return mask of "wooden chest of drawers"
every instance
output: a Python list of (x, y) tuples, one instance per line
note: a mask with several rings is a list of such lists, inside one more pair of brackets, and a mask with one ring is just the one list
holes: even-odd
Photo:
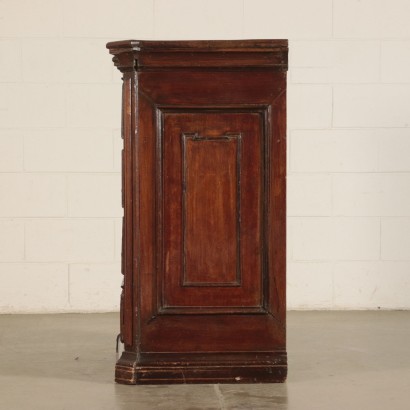
[(281, 382), (286, 379), (287, 365), (285, 330), (286, 218), (286, 96), (287, 40), (192, 41), (142, 41), (130, 40), (108, 43), (115, 64), (123, 74), (122, 112), (123, 156), (123, 204), (124, 210), (122, 264), (124, 282), (121, 300), (121, 338), (125, 349), (116, 366), (116, 382), (130, 384), (164, 383)]

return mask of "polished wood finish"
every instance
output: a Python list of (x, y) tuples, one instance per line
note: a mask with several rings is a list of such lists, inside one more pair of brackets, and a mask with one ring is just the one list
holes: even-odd
[(116, 382), (128, 384), (160, 383), (283, 382), (287, 375), (285, 301), (286, 251), (286, 97), (287, 40), (188, 41), (128, 41), (107, 43), (115, 65), (123, 72), (122, 129), (124, 144), (122, 160), (124, 221), (123, 231), (122, 269), (124, 280), (121, 302), (121, 338), (125, 350), (116, 365)]

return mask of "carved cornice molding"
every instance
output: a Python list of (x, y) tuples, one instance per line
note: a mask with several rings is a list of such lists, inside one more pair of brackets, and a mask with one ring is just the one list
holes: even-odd
[(109, 51), (113, 56), (113, 61), (115, 66), (122, 72), (132, 71), (136, 69), (136, 52), (140, 50), (139, 45), (139, 41), (133, 40), (126, 40), (120, 41), (107, 43), (106, 47), (110, 50)]
[(124, 72), (136, 70), (181, 69), (187, 68), (194, 69), (240, 69), (267, 68), (277, 71), (286, 71), (288, 67), (288, 40), (238, 40), (233, 42), (224, 40), (210, 41), (150, 41), (126, 40), (107, 43), (107, 47), (113, 56), (113, 62), (120, 71)]

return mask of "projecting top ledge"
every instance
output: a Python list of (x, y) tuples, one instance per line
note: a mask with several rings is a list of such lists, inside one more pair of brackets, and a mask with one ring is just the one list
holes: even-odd
[(194, 67), (201, 68), (234, 68), (271, 67), (281, 71), (287, 71), (288, 40), (275, 40), (263, 39), (261, 40), (208, 40), (186, 41), (166, 41), (128, 40), (111, 42), (106, 45), (110, 52), (114, 56), (113, 60), (115, 64), (121, 71), (153, 69), (180, 68), (190, 68)]
[(171, 51), (186, 51), (191, 50), (196, 52), (207, 51), (252, 51), (256, 52), (274, 50), (280, 48), (288, 48), (288, 40), (280, 39), (275, 40), (267, 39), (262, 39), (260, 40), (200, 40), (178, 41), (162, 41), (140, 40), (126, 40), (110, 42), (106, 45), (108, 49), (132, 49), (136, 51), (166, 52)]

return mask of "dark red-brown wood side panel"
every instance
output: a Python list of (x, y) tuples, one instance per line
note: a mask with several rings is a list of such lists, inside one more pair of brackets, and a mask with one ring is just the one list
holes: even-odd
[(287, 371), (285, 319), (286, 213), (286, 95), (287, 40), (273, 40), (156, 42), (132, 40), (107, 44), (117, 66), (124, 74), (123, 115), (124, 152), (123, 159), (124, 232), (123, 243), (123, 271), (125, 280), (121, 303), (121, 335), (126, 348), (116, 366), (116, 381), (128, 384), (159, 383), (280, 382), (285, 380)]
[(262, 278), (261, 229), (262, 170), (261, 166), (262, 118), (258, 113), (228, 113), (222, 109), (217, 111), (180, 114), (176, 113), (165, 113), (163, 135), (163, 188), (164, 236), (162, 264), (159, 274), (163, 279), (163, 310), (172, 307), (186, 307), (199, 310), (205, 307), (216, 312), (225, 307), (242, 309), (246, 306), (260, 308), (261, 304)]
[[(183, 287), (214, 286), (238, 286), (241, 282), (239, 256), (239, 247), (240, 241), (239, 234), (240, 214), (238, 197), (240, 189), (239, 171), (240, 136), (223, 136), (215, 138), (194, 134), (182, 134), (183, 153), (182, 158), (182, 203), (182, 257), (183, 255), (181, 282)], [(203, 305), (206, 300), (193, 302)], [(169, 253), (164, 254), (166, 261)]]

